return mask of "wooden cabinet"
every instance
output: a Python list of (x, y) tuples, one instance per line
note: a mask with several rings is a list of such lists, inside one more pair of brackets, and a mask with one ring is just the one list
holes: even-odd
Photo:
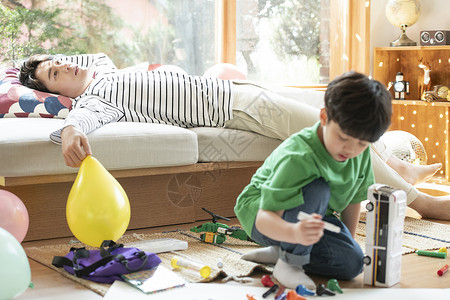
[(409, 132), (417, 137), (423, 144), (427, 153), (429, 163), (442, 162), (445, 166), (437, 176), (448, 182), (450, 181), (450, 162), (449, 158), (450, 152), (449, 143), (450, 126), (449, 124), (450, 102), (426, 102), (419, 99), (419, 85), (424, 75), (424, 71), (418, 66), (421, 58), (431, 64), (431, 86), (441, 84), (450, 86), (450, 46), (429, 46), (427, 47), (383, 47), (374, 49), (374, 69), (373, 77), (388, 86), (389, 82), (395, 81), (396, 72), (404, 73), (404, 80), (410, 82), (410, 94), (406, 96), (406, 100), (394, 100), (392, 123), (390, 130), (401, 130)]

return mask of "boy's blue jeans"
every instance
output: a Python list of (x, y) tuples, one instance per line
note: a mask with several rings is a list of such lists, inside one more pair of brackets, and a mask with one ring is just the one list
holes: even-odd
[(363, 259), (364, 255), (360, 247), (344, 224), (339, 219), (334, 216), (324, 216), (327, 210), (330, 193), (328, 184), (321, 178), (312, 182), (303, 188), (303, 192), (304, 204), (284, 212), (282, 218), (287, 221), (293, 223), (298, 222), (297, 216), (300, 210), (309, 213), (317, 213), (323, 216), (323, 220), (341, 227), (341, 233), (335, 233), (324, 229), (324, 234), (320, 241), (314, 245), (306, 246), (299, 244), (291, 244), (270, 239), (259, 232), (254, 225), (252, 231), (252, 239), (265, 246), (280, 246), (280, 252), (279, 254), (281, 259), (289, 264), (302, 266), (305, 271), (309, 273), (342, 280), (349, 280), (355, 277), (361, 273), (363, 269)]

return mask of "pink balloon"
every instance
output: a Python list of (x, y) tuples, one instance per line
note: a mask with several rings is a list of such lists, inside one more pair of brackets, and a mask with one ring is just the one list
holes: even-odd
[(28, 212), (24, 204), (17, 196), (10, 192), (4, 190), (0, 190), (0, 227), (6, 230), (10, 233), (21, 243), (25, 237), (27, 233), (29, 224), (29, 219)]
[(203, 76), (208, 77), (212, 77), (221, 79), (226, 80), (230, 80), (234, 79), (241, 80), (245, 80), (246, 78), (245, 74), (238, 69), (238, 67), (232, 64), (228, 63), (220, 63), (215, 65), (214, 65), (207, 70), (206, 71)]

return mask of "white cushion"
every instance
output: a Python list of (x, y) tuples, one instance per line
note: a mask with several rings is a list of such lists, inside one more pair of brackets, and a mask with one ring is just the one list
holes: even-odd
[(192, 131), (196, 133), (198, 137), (199, 153), (199, 162), (212, 162), (235, 161), (264, 161), (271, 153), (282, 141), (277, 139), (269, 138), (252, 132), (239, 130), (220, 128), (199, 127), (190, 129)]
[[(186, 129), (168, 125), (139, 123), (126, 123), (120, 122), (108, 124), (88, 135), (94, 156), (109, 170), (114, 170), (151, 167), (183, 165), (196, 163), (198, 158), (198, 147), (196, 134)], [(0, 119), (0, 176), (23, 176), (72, 173), (76, 173), (78, 169), (65, 166), (61, 151), (61, 146), (52, 143), (49, 139), (49, 134), (63, 125), (63, 120), (47, 119), (15, 118)]]

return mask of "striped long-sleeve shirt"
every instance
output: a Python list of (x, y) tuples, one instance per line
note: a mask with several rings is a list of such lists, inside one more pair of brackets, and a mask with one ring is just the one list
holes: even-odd
[(61, 142), (60, 132), (66, 126), (72, 125), (86, 134), (108, 123), (117, 121), (132, 122), (142, 122), (168, 124), (187, 128), (194, 127), (215, 127), (224, 126), (225, 122), (232, 118), (232, 82), (218, 79), (187, 75), (179, 73), (163, 71), (122, 71), (117, 69), (109, 58), (104, 54), (97, 54), (93, 55), (85, 55), (71, 56), (64, 59), (85, 67), (95, 67), (95, 79), (87, 88), (83, 94), (76, 98), (74, 106), (65, 121), (64, 127), (50, 134), (51, 140), (57, 143)]

